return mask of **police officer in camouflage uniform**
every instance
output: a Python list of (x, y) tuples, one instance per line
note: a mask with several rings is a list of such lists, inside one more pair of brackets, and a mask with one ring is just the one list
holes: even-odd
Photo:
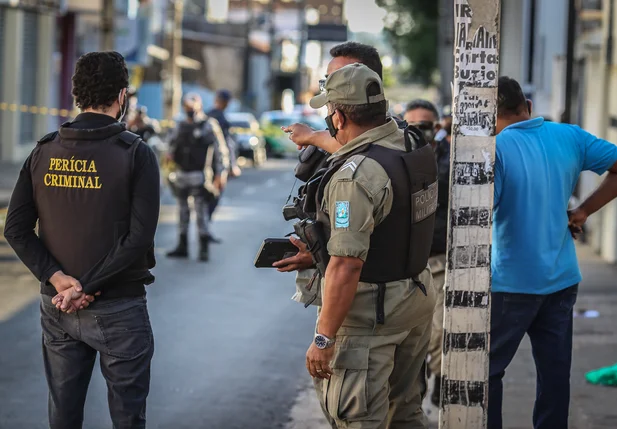
[[(317, 221), (324, 228), (330, 260), (321, 287), (322, 304), (319, 310), (314, 340), (307, 353), (306, 365), (315, 382), (315, 387), (325, 415), (333, 428), (427, 428), (427, 422), (421, 406), (425, 387), (424, 362), (430, 337), (435, 298), (428, 261), (436, 201), (436, 167), (431, 147), (411, 141), (386, 114), (386, 104), (381, 81), (378, 75), (362, 64), (351, 64), (331, 73), (325, 84), (325, 91), (310, 102), (313, 108), (328, 106), (328, 129), (342, 147), (330, 157), (328, 171), (321, 180), (317, 194)], [(414, 167), (407, 172), (405, 159)]]
[(209, 227), (209, 212), (208, 205), (221, 191), (225, 186), (229, 161), (229, 156), (226, 142), (218, 122), (214, 119), (208, 117), (203, 111), (203, 104), (200, 96), (196, 94), (188, 94), (184, 97), (183, 104), (186, 119), (178, 124), (171, 137), (170, 146), (170, 155), (176, 167), (176, 171), (170, 173), (168, 180), (178, 200), (179, 210), (179, 241), (177, 247), (168, 253), (167, 257), (188, 258), (188, 234), (190, 219), (189, 197), (193, 197), (200, 246), (199, 259), (206, 262), (209, 258), (209, 245), (213, 240)]

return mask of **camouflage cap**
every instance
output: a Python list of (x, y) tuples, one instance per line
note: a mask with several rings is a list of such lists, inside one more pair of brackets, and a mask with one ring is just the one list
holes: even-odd
[[(382, 82), (378, 74), (373, 71), (365, 65), (359, 63), (355, 63), (343, 67), (337, 70), (328, 76), (325, 85), (325, 91), (314, 97), (310, 101), (310, 106), (316, 110), (331, 102), (343, 105), (361, 105), (377, 103), (385, 100)], [(380, 94), (371, 96), (367, 95), (367, 89), (371, 83), (378, 83), (380, 90)]]

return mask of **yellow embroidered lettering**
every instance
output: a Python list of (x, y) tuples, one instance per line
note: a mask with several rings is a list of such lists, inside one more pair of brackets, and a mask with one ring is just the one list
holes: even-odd
[(93, 184), (92, 177), (87, 177), (86, 185), (85, 188), (88, 189), (93, 189), (94, 185)]
[(95, 184), (94, 188), (96, 189), (100, 189), (102, 188), (102, 184), (99, 181), (100, 177), (98, 176), (96, 176), (95, 179)]
[(69, 160), (65, 159), (63, 159), (62, 162), (62, 171), (69, 171)]
[(49, 187), (51, 184), (51, 176), (48, 172), (44, 177), (44, 184)]
[(78, 178), (77, 176), (78, 182), (78, 183), (76, 187), (81, 188), (85, 188), (85, 182), (86, 178), (83, 176), (79, 176)]
[(71, 157), (70, 162), (70, 170), (68, 171), (72, 172), (75, 172), (75, 164), (74, 157)]
[(90, 161), (89, 167), (87, 171), (88, 172), (93, 173), (97, 173), (96, 166), (94, 161)]

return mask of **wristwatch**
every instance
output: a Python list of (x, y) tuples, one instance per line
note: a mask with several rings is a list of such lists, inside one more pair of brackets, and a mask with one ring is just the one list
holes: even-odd
[(317, 348), (322, 350), (325, 349), (333, 347), (335, 344), (335, 339), (331, 339), (327, 337), (324, 335), (317, 333), (315, 333), (314, 342)]

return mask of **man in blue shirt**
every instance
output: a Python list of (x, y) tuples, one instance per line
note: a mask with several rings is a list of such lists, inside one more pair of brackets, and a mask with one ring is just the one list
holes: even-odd
[[(578, 126), (548, 122), (540, 117), (531, 119), (531, 102), (526, 99), (518, 82), (503, 76), (499, 82), (493, 225), (492, 266), (492, 295), (488, 429), (502, 429), (501, 411), (503, 390), (502, 379), (525, 334), (529, 334), (537, 371), (537, 391), (533, 417), (534, 429), (566, 429), (568, 423), (573, 314), (573, 309), (581, 276), (578, 265), (572, 231), (579, 230), (589, 216), (617, 196), (617, 147), (582, 130)], [(568, 203), (581, 172), (587, 170), (608, 174), (598, 189), (576, 209), (568, 214)]]

